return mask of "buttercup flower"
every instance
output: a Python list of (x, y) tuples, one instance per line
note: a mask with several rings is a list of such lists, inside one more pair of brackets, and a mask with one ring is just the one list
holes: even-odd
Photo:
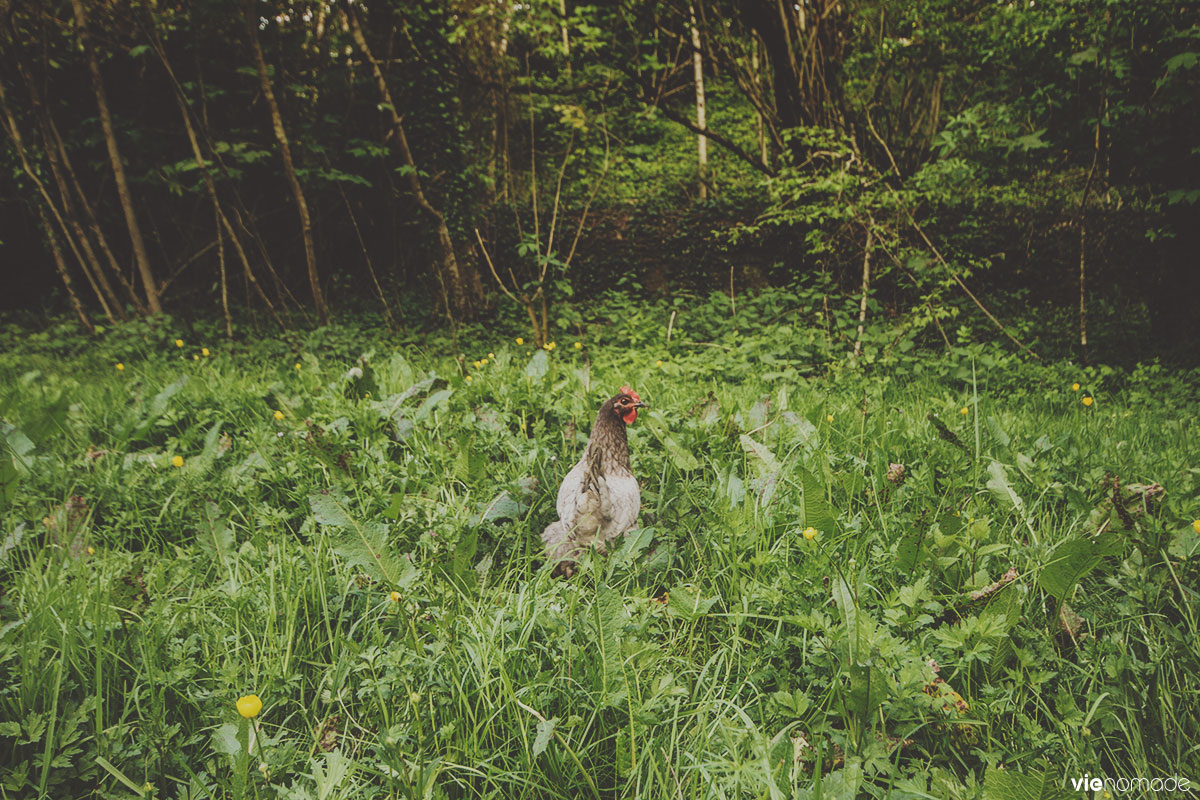
[(488, 362), (488, 358), (482, 358), (479, 363), (482, 365), (486, 366)]
[(294, 368), (298, 371), (302, 369), (301, 365), (299, 362), (295, 363)]
[(514, 342), (518, 345), (523, 345), (525, 340), (521, 337), (516, 337)]
[(478, 360), (473, 362), (473, 364), (474, 368), (479, 369), (483, 366), (482, 365), (481, 361), (478, 361)]
[(199, 360), (199, 355), (197, 354), (193, 354), (193, 360), (195, 361)]
[(181, 468), (184, 464), (184, 460), (182, 456), (176, 454), (171, 460), (172, 465), (177, 468)]
[(236, 703), (237, 710), (242, 717), (249, 719), (256, 717), (262, 708), (262, 702), (257, 695), (247, 695), (239, 698)]
[(389, 596), (391, 601), (394, 603), (398, 603), (402, 597), (398, 591), (392, 591)]
[(663, 361), (661, 360), (657, 360), (656, 363), (656, 367), (660, 367), (663, 366)]
[(573, 345), (574, 349), (577, 350), (581, 350), (582, 348), (582, 343), (578, 341), (576, 341)]
[(95, 553), (95, 548), (91, 546), (87, 546), (87, 551), (88, 555), (94, 555)]
[(969, 414), (969, 408), (967, 407), (963, 407), (960, 411), (961, 414), (965, 416)]
[(465, 381), (469, 383), (472, 381), (472, 376), (468, 375), (466, 376), (465, 377)]
[(115, 368), (119, 371), (124, 371), (125, 367), (123, 363), (118, 362), (117, 364), (116, 362)]
[(1077, 392), (1080, 390), (1081, 386), (1082, 385), (1077, 382), (1072, 384), (1071, 389), (1073, 392)]
[(175, 344), (177, 348), (181, 348), (185, 345), (184, 344), (183, 340), (178, 338), (175, 340)]
[(1200, 519), (1196, 519), (1198, 520), (1193, 521), (1192, 526), (1193, 530), (1200, 536)]
[(811, 541), (815, 539), (818, 533), (816, 529), (810, 526), (805, 529), (802, 533), (803, 536), (806, 540)]
[(827, 422), (830, 423), (834, 422), (834, 416), (831, 414), (827, 414), (826, 419)]
[(490, 352), (488, 354), (488, 358), (491, 359), (495, 359), (495, 354)]
[(280, 410), (275, 410), (273, 414), (274, 419), (278, 421), (284, 419), (284, 413)]
[(211, 356), (210, 355), (210, 350), (206, 347), (201, 349), (201, 355), (205, 357)]
[(1085, 407), (1089, 407), (1093, 405), (1094, 399), (1090, 396), (1084, 396), (1081, 401)]

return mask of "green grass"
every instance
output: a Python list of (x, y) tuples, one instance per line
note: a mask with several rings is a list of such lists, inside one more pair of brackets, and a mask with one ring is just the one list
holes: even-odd
[[(680, 319), (668, 344), (660, 307), (627, 306), (621, 327), (593, 326), (542, 356), (492, 330), (389, 341), (372, 329), (336, 328), (278, 339), (225, 342), (205, 327), (129, 326), (87, 343), (62, 329), (25, 337), (8, 330), (0, 363), (3, 502), (0, 568), (0, 798), (77, 797), (913, 798), (1052, 797), (1035, 785), (1089, 775), (1200, 780), (1200, 596), (1198, 376), (1148, 365), (1129, 372), (1022, 363), (987, 347), (965, 346), (946, 356), (911, 353), (858, 367), (833, 358), (843, 346), (741, 299), (742, 330)], [(600, 402), (627, 381), (652, 405), (630, 430), (633, 466), (643, 488), (642, 528), (569, 581), (550, 577), (537, 536), (552, 516), (556, 486), (580, 451)], [(248, 693), (262, 698), (249, 754), (234, 701)], [(889, 464), (904, 464), (904, 481), (888, 481)], [(367, 352), (365, 375), (347, 375)]]

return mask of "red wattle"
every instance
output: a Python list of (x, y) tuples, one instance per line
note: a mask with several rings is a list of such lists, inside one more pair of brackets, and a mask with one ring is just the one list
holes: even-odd
[(636, 408), (628, 410), (622, 417), (622, 420), (628, 425), (632, 424), (636, 420), (638, 412)]

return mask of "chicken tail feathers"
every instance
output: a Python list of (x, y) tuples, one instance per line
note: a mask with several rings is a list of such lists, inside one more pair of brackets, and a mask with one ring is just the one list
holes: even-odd
[(570, 539), (567, 530), (561, 521), (555, 521), (546, 527), (541, 537), (545, 545), (548, 561), (557, 562), (555, 574), (569, 576), (574, 572), (574, 561), (573, 557), (578, 549), (577, 544)]

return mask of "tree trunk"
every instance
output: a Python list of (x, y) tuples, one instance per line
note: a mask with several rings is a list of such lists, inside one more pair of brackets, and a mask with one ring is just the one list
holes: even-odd
[(24, 172), (37, 189), (44, 204), (44, 209), (50, 211), (62, 232), (89, 284), (101, 305), (107, 319), (113, 323), (117, 321), (109, 302), (90, 271), (88, 264), (75, 242), (71, 237), (71, 228), (65, 220), (55, 204), (51, 196), (29, 161), (20, 131), (15, 118), (7, 104), (3, 82), (0, 80), (0, 109), (3, 113), (5, 133), (9, 136)]
[(75, 291), (69, 272), (51, 225), (43, 207), (39, 206), (38, 210), (43, 230), (47, 239), (57, 271), (64, 285), (73, 308), (80, 320), (81, 324), (89, 334), (95, 334), (95, 328), (86, 313), (78, 296)]
[(186, 100), (181, 86), (177, 80), (156, 30), (153, 30), (154, 47), (172, 84), (177, 104), (194, 159), (200, 172), (210, 198), (218, 225), (217, 229), (223, 310), (226, 320), (227, 333), (232, 336), (231, 321), (229, 315), (222, 236), (222, 228), (229, 237), (242, 264), (247, 283), (253, 287), (274, 320), (285, 331), (287, 327), (276, 311), (273, 304), (255, 277), (247, 256), (238, 236), (221, 205), (214, 180), (203, 156), (195, 130), (191, 122)]
[(400, 117), (392, 100), (382, 69), (370, 50), (357, 15), (357, 7), (343, 0), (343, 5), (355, 43), (371, 66), (384, 109), (390, 115), (400, 154), (405, 165), (410, 189), (419, 206), (434, 219), (441, 258), (440, 269), (448, 288), (455, 315), (461, 318), (468, 318), (473, 315), (475, 306), (480, 300), (475, 290), (476, 282), (469, 282), (461, 269), (455, 254), (453, 243), (443, 214), (431, 204), (424, 193), (417, 168)]
[(853, 355), (856, 359), (861, 353), (862, 341), (864, 331), (870, 283), (870, 262), (871, 248), (873, 241), (873, 234), (871, 229), (868, 225), (864, 248), (862, 282), (862, 295), (860, 305), (856, 340), (854, 346)]
[(279, 145), (287, 178), (299, 213), (309, 281), (316, 311), (322, 325), (330, 323), (329, 314), (321, 288), (316, 258), (311, 219), (306, 201), (294, 167), (289, 141), (283, 123), (281, 114), (273, 92), (264, 56), (257, 35), (258, 17), (255, 0), (248, 0), (246, 7), (246, 25), (257, 68), (260, 86), (270, 112), (274, 134)]
[(163, 310), (134, 208), (115, 134), (97, 58), (88, 30), (87, 19), (82, 0), (71, 0), (79, 35), (85, 50), (101, 123), (119, 197), (130, 235), (135, 258), (151, 313), (160, 315)]
[[(689, 3), (689, 14), (693, 55), (692, 59), (693, 63), (697, 127), (702, 131), (706, 129), (706, 111), (700, 31), (697, 26), (694, 5)], [(703, 132), (697, 135), (698, 149), (699, 200), (706, 200), (708, 196), (708, 172), (707, 137)]]

